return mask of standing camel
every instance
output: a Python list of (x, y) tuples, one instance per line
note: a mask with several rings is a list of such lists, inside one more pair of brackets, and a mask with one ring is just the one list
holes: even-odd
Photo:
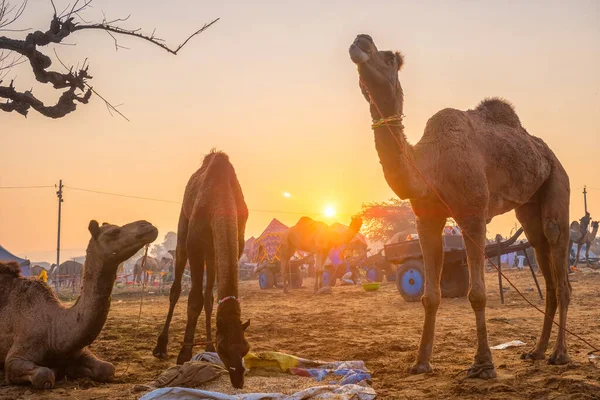
[(573, 266), (576, 267), (579, 261), (580, 252), (582, 245), (586, 245), (586, 250), (585, 254), (586, 260), (586, 265), (589, 265), (589, 254), (590, 248), (597, 234), (599, 226), (599, 221), (593, 221), (591, 225), (592, 227), (592, 232), (586, 230), (585, 235), (581, 239), (577, 241), (577, 248), (575, 260)]
[(362, 219), (359, 217), (353, 217), (348, 230), (344, 232), (339, 232), (322, 222), (314, 220), (308, 217), (302, 217), (297, 223), (286, 231), (283, 235), (281, 245), (281, 274), (283, 282), (283, 289), (284, 293), (288, 293), (287, 286), (288, 274), (291, 283), (291, 270), (289, 266), (289, 260), (297, 250), (314, 253), (316, 253), (314, 293), (318, 291), (320, 284), (320, 280), (324, 265), (332, 248), (338, 247), (349, 242), (356, 236), (362, 225)]
[(546, 281), (546, 316), (540, 337), (534, 349), (523, 355), (523, 359), (544, 359), (558, 303), (560, 311), (558, 335), (554, 349), (549, 359), (550, 364), (566, 364), (571, 360), (567, 354), (565, 329), (571, 288), (568, 278), (569, 209), (570, 191), (568, 175), (555, 155), (542, 140), (529, 134), (522, 125), (512, 106), (501, 99), (486, 99), (473, 110), (464, 111), (448, 108), (438, 112), (427, 121), (422, 139), (414, 147), (407, 142), (403, 125), (403, 93), (397, 74), (404, 63), (402, 53), (378, 50), (370, 36), (360, 34), (349, 48), (350, 59), (358, 66), (360, 90), (370, 105), (376, 148), (386, 181), (394, 192), (402, 199), (409, 199), (417, 218), (417, 228), (425, 266), (425, 283), (422, 301), (425, 311), (424, 325), (416, 361), (409, 371), (414, 374), (432, 372), (431, 362), (436, 316), (440, 301), (440, 279), (443, 262), (442, 230), (448, 217), (454, 217), (464, 234), (470, 276), (469, 299), (475, 314), (477, 331), (477, 350), (473, 364), (468, 373), (469, 377), (492, 378), (496, 376), (488, 341), (485, 316), (486, 294), (484, 275), (484, 254), (486, 226), (494, 217), (514, 209), (535, 252), (538, 263)]
[[(136, 262), (134, 266), (134, 282), (137, 282), (138, 284), (147, 283), (153, 284), (157, 277), (161, 271), (161, 267), (158, 261), (153, 257), (148, 256), (141, 256)], [(146, 257), (146, 260), (144, 264), (144, 269), (142, 272), (142, 266), (144, 257)], [(148, 271), (152, 272), (149, 276)]]
[[(164, 327), (159, 337), (152, 355), (163, 360), (167, 357), (168, 332), (174, 309), (180, 295), (182, 278), (186, 263), (189, 258), (192, 287), (188, 298), (187, 321), (183, 344), (178, 356), (177, 365), (191, 360), (197, 321), (204, 305), (206, 320), (207, 351), (215, 351), (212, 341), (211, 328), (211, 317), (213, 306), (213, 289), (216, 272), (218, 295), (216, 325), (216, 350), (229, 372), (231, 383), (236, 388), (242, 388), (244, 383), (244, 369), (242, 361), (250, 348), (243, 334), (251, 321), (242, 322), (238, 291), (238, 261), (244, 246), (244, 233), (248, 215), (248, 210), (234, 169), (225, 153), (213, 151), (206, 156), (200, 169), (192, 175), (186, 187), (179, 221), (175, 262), (175, 279), (170, 292), (170, 306)], [(205, 266), (207, 275), (205, 292), (203, 293), (203, 281)]]

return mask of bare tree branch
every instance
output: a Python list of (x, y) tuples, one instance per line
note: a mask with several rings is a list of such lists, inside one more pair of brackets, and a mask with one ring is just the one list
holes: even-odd
[[(90, 77), (85, 61), (82, 68), (66, 68), (69, 72), (61, 73), (49, 70), (53, 61), (38, 49), (51, 44), (59, 44), (72, 33), (83, 30), (103, 30), (113, 38), (117, 50), (125, 47), (118, 44), (117, 36), (131, 36), (151, 43), (175, 55), (194, 37), (200, 34), (219, 20), (218, 18), (200, 28), (189, 36), (175, 48), (170, 47), (161, 39), (154, 36), (155, 30), (149, 36), (136, 29), (131, 30), (120, 27), (117, 23), (127, 21), (131, 16), (107, 21), (106, 16), (101, 23), (87, 23), (79, 14), (91, 6), (92, 0), (76, 0), (57, 15), (57, 10), (53, 0), (50, 0), (54, 13), (47, 31), (37, 31), (30, 33), (22, 40), (0, 36), (0, 71), (4, 71), (28, 60), (37, 82), (52, 84), (55, 89), (65, 89), (55, 106), (46, 106), (29, 91), (20, 92), (15, 89), (12, 81), (9, 86), (2, 86), (0, 77), (0, 98), (8, 99), (6, 104), (0, 104), (0, 110), (10, 112), (14, 111), (27, 116), (28, 109), (32, 108), (44, 115), (54, 118), (59, 118), (75, 110), (77, 103), (87, 103), (93, 92), (104, 101), (109, 109), (128, 119), (87, 83)], [(7, 0), (0, 0), (0, 29), (12, 24), (23, 14), (28, 0), (24, 0), (19, 6), (11, 6)], [(20, 56), (2, 68), (2, 63), (8, 57), (3, 51), (16, 53)], [(79, 18), (85, 24), (75, 23), (75, 17)]]

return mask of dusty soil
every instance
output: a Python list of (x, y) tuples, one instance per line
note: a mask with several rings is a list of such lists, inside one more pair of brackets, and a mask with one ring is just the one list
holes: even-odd
[[(305, 288), (295, 290), (287, 297), (279, 290), (260, 291), (256, 281), (240, 282), (243, 316), (252, 319), (247, 336), (253, 350), (277, 350), (308, 358), (327, 360), (362, 359), (373, 373), (373, 386), (381, 399), (417, 399), (421, 398), (474, 399), (486, 398), (493, 399), (600, 399), (600, 361), (587, 359), (588, 346), (569, 335), (568, 339), (569, 351), (574, 362), (566, 366), (552, 366), (542, 362), (527, 362), (519, 359), (520, 352), (533, 345), (541, 330), (542, 315), (525, 303), (512, 288), (505, 293), (505, 305), (500, 304), (497, 275), (489, 272), (486, 276), (488, 291), (488, 327), (490, 344), (495, 345), (517, 339), (527, 343), (527, 347), (492, 350), (499, 378), (488, 381), (465, 379), (462, 371), (470, 365), (475, 351), (475, 326), (474, 317), (467, 299), (443, 299), (439, 312), (433, 363), (435, 370), (432, 374), (412, 376), (405, 371), (414, 360), (421, 329), (423, 311), (421, 303), (404, 303), (393, 283), (384, 283), (378, 292), (366, 292), (359, 286), (334, 287), (332, 295), (312, 296), (312, 280), (304, 280)], [(180, 300), (171, 329), (170, 356), (168, 362), (154, 359), (151, 352), (167, 311), (168, 297), (154, 293), (145, 297), (141, 322), (136, 335), (137, 317), (140, 305), (138, 288), (135, 293), (115, 294), (108, 320), (101, 334), (91, 348), (97, 355), (115, 364), (118, 378), (112, 384), (100, 384), (86, 380), (59, 382), (53, 391), (39, 392), (27, 387), (0, 386), (0, 399), (135, 399), (141, 395), (132, 388), (154, 379), (164, 370), (174, 364), (184, 330), (186, 298)], [(568, 327), (598, 347), (600, 343), (600, 273), (587, 269), (572, 275), (573, 296), (569, 312)], [(507, 274), (534, 304), (544, 306), (536, 291), (526, 290), (535, 287), (529, 270), (512, 271)], [(266, 377), (252, 376), (247, 379), (247, 390), (258, 390), (265, 382)], [(287, 378), (279, 391), (290, 392), (293, 379)], [(204, 336), (204, 325), (201, 318), (197, 337)], [(556, 336), (554, 328), (551, 344)]]

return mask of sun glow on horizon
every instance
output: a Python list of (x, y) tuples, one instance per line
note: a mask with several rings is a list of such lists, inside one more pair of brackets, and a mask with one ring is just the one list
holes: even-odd
[(331, 218), (335, 216), (336, 214), (336, 209), (331, 205), (327, 205), (324, 210), (323, 213), (326, 217)]

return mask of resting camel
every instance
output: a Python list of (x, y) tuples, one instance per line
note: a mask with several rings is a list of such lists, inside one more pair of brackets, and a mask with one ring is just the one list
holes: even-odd
[(121, 227), (105, 224), (100, 227), (96, 221), (91, 221), (88, 228), (92, 236), (88, 246), (84, 272), (82, 292), (75, 304), (69, 309), (59, 301), (52, 290), (42, 281), (22, 277), (17, 263), (0, 264), (0, 342), (0, 366), (4, 368), (7, 382), (13, 384), (31, 383), (37, 389), (49, 389), (53, 387), (56, 378), (65, 375), (72, 378), (85, 377), (104, 382), (113, 378), (115, 369), (112, 364), (100, 360), (87, 348), (96, 338), (104, 326), (109, 310), (112, 291), (119, 263), (129, 258), (143, 246), (155, 240), (158, 234), (157, 229), (146, 221), (134, 222)]
[[(535, 252), (538, 263), (546, 281), (546, 306), (542, 332), (535, 348), (521, 358), (539, 360), (545, 357), (557, 304), (560, 310), (558, 335), (555, 347), (549, 359), (550, 364), (565, 364), (570, 361), (566, 347), (565, 328), (571, 289), (568, 279), (569, 207), (570, 193), (569, 178), (556, 156), (542, 140), (529, 134), (522, 125), (512, 106), (502, 99), (485, 99), (474, 110), (462, 111), (449, 108), (441, 110), (428, 120), (422, 139), (414, 146), (407, 142), (403, 125), (403, 93), (397, 74), (405, 62), (402, 53), (378, 50), (370, 36), (360, 34), (349, 48), (350, 58), (358, 66), (360, 90), (370, 106), (376, 148), (387, 184), (402, 199), (409, 199), (417, 220), (417, 228), (424, 261), (425, 281), (422, 301), (425, 311), (424, 325), (416, 361), (408, 371), (413, 374), (430, 372), (436, 316), (440, 301), (440, 279), (443, 262), (442, 232), (448, 217), (453, 217), (461, 228), (464, 236), (470, 276), (469, 299), (475, 314), (477, 331), (477, 350), (473, 364), (468, 373), (470, 377), (493, 378), (496, 374), (488, 342), (485, 316), (486, 294), (484, 278), (484, 252), (487, 224), (494, 217), (514, 209)], [(448, 206), (443, 204), (436, 192)]]
[(316, 255), (314, 292), (316, 293), (320, 286), (321, 275), (331, 249), (348, 243), (356, 236), (362, 225), (362, 219), (359, 217), (353, 217), (348, 230), (344, 232), (339, 232), (322, 222), (314, 220), (308, 217), (302, 217), (295, 225), (291, 227), (283, 234), (281, 244), (281, 274), (283, 282), (283, 289), (284, 293), (288, 293), (287, 285), (288, 279), (291, 283), (291, 269), (289, 265), (289, 260), (297, 250), (313, 253)]
[[(249, 352), (249, 346), (244, 336), (244, 332), (250, 324), (249, 320), (242, 324), (238, 290), (238, 261), (244, 249), (244, 235), (248, 212), (244, 197), (234, 169), (227, 155), (213, 150), (206, 156), (200, 169), (192, 175), (186, 187), (179, 221), (175, 262), (175, 279), (170, 291), (170, 304), (164, 327), (152, 355), (163, 360), (167, 357), (168, 332), (174, 309), (180, 295), (182, 278), (186, 263), (189, 258), (192, 287), (188, 298), (187, 321), (183, 344), (177, 359), (177, 365), (191, 360), (197, 321), (204, 305), (206, 320), (207, 351), (215, 351), (212, 341), (211, 326), (211, 317), (213, 306), (213, 289), (216, 272), (218, 297), (216, 323), (216, 350), (229, 372), (231, 384), (236, 388), (242, 388), (244, 383), (244, 367), (242, 363), (243, 357)], [(206, 287), (203, 294), (203, 280), (206, 265)]]
[[(577, 266), (579, 259), (580, 252), (582, 245), (586, 245), (586, 251), (585, 255), (586, 259), (586, 264), (589, 265), (589, 254), (590, 248), (597, 234), (599, 226), (599, 221), (593, 221), (591, 225), (592, 227), (592, 232), (586, 230), (585, 235), (581, 239), (577, 241), (577, 248), (575, 260), (573, 266)], [(571, 225), (571, 229), (573, 229), (573, 224), (577, 224), (574, 221)]]

